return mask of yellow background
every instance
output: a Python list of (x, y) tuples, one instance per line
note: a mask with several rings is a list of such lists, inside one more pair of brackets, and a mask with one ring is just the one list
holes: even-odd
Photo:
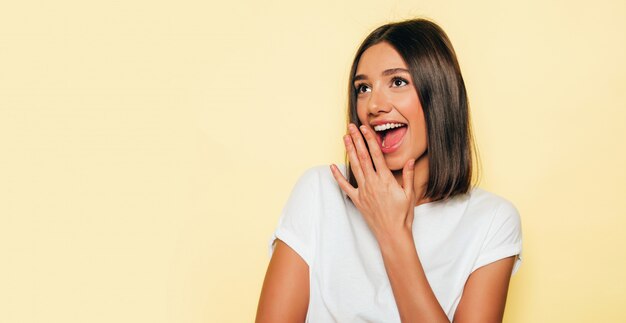
[(0, 322), (252, 322), (268, 260), (267, 243), (294, 182), (310, 166), (342, 162), (347, 76), (354, 50), (367, 33), (384, 22), (418, 16), (432, 18), (447, 31), (457, 51), (469, 93), (475, 132), (482, 160), (482, 186), (511, 200), (521, 212), (524, 238), (524, 263), (512, 280), (505, 318), (507, 322), (624, 322), (626, 318), (626, 234), (626, 129), (626, 2), (620, 0), (568, 1), (295, 1), (3, 1), (0, 14)]

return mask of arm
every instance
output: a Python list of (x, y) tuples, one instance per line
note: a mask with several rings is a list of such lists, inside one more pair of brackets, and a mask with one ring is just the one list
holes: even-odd
[[(404, 231), (404, 233), (378, 238), (384, 262), (401, 318), (403, 322), (448, 322), (448, 318), (438, 302), (427, 280), (413, 242), (411, 232)], [(508, 288), (515, 257), (513, 256), (492, 263), (475, 270), (469, 277), (466, 283), (462, 297), (455, 313), (454, 322), (502, 322)]]
[(281, 240), (277, 238), (275, 249), (269, 264), (263, 285), (257, 310), (256, 319), (255, 323), (276, 322), (304, 322), (308, 308), (309, 296), (309, 269), (307, 264), (297, 253)]
[[(413, 160), (409, 160), (402, 171), (402, 188), (388, 168), (371, 129), (362, 125), (361, 129), (370, 149), (369, 153), (355, 125), (349, 124), (350, 135), (343, 136), (353, 172), (358, 184), (357, 188), (353, 187), (334, 165), (330, 169), (339, 185), (359, 210), (378, 241), (387, 273), (401, 318), (403, 322), (449, 322), (448, 318), (435, 296), (428, 282), (416, 250), (411, 229), (414, 217), (413, 210), (416, 199), (413, 189), (415, 170)], [(501, 320), (513, 262), (494, 262), (474, 271), (468, 279), (455, 319), (464, 322), (484, 322), (488, 320)], [(507, 220), (516, 220), (513, 216)], [(502, 232), (507, 237), (509, 232)], [(375, 171), (372, 162), (376, 167)]]
[(427, 280), (416, 250), (411, 231), (402, 230), (399, 234), (389, 235), (378, 237), (378, 239), (387, 273), (402, 322), (449, 322), (445, 312), (444, 312), (434, 294)]
[(477, 269), (469, 276), (464, 289), (462, 297), (456, 311), (454, 319), (455, 322), (502, 322), (510, 279), (515, 261), (517, 256), (512, 256), (499, 260)]

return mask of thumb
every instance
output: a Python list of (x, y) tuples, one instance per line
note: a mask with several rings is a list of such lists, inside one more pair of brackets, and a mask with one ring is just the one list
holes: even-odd
[(415, 160), (411, 159), (405, 164), (405, 166), (403, 170), (403, 187), (406, 195), (408, 196), (411, 200), (413, 195), (414, 175), (414, 161)]

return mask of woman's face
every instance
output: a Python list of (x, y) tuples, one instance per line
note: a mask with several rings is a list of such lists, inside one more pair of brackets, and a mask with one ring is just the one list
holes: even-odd
[(368, 48), (362, 55), (358, 63), (355, 77), (354, 86), (357, 92), (357, 114), (360, 122), (371, 130), (383, 130), (391, 125), (400, 127), (390, 129), (386, 131), (375, 131), (379, 146), (383, 153), (388, 168), (392, 170), (402, 169), (405, 163), (410, 159), (416, 159), (416, 165), (422, 161), (427, 162), (427, 131), (423, 111), (408, 68), (401, 56), (392, 46), (385, 42), (381, 42)]

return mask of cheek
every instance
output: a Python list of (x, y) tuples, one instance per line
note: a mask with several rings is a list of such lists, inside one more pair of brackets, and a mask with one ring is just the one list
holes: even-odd
[(427, 145), (428, 140), (427, 137), (427, 128), (424, 116), (421, 108), (417, 110), (419, 111), (415, 111), (411, 118), (414, 122), (414, 137), (418, 145), (425, 148)]
[(363, 109), (362, 109), (357, 106), (357, 116), (361, 124), (367, 124), (367, 115), (368, 114), (364, 113)]
[(394, 99), (394, 100), (398, 106), (409, 107), (413, 107), (414, 110), (416, 106), (420, 105), (418, 97), (417, 97), (413, 92), (409, 93), (404, 92), (406, 93), (399, 93)]
[(427, 143), (427, 129), (425, 120), (422, 113), (422, 115), (419, 116), (419, 123), (418, 121), (419, 127), (418, 131), (420, 138), (420, 143), (422, 142)]

